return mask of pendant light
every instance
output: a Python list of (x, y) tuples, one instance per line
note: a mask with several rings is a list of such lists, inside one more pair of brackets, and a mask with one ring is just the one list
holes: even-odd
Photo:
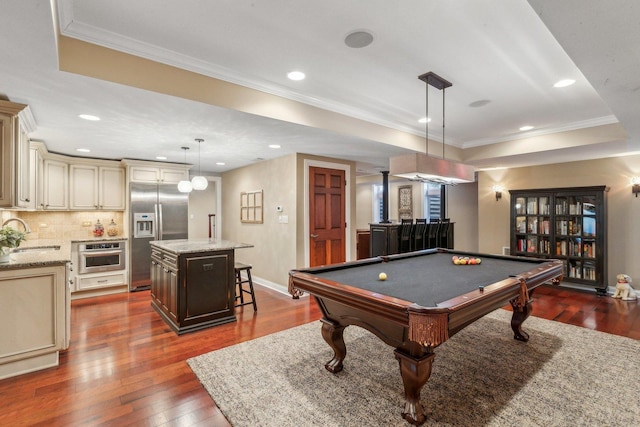
[[(193, 187), (191, 181), (187, 180), (181, 180), (178, 184), (178, 190), (183, 193), (189, 193), (192, 191)], [(189, 148), (190, 147), (181, 147), (182, 150), (184, 150), (185, 165), (187, 164), (186, 159), (186, 153)]]
[(426, 152), (398, 156), (390, 158), (390, 174), (396, 176), (416, 181), (450, 185), (475, 181), (474, 170), (473, 166), (453, 161), (446, 160), (444, 151), (445, 147), (444, 131), (445, 127), (445, 88), (452, 87), (451, 83), (431, 71), (417, 77), (426, 83), (426, 111), (428, 116), (429, 98), (429, 85), (442, 91), (442, 144), (443, 150), (441, 159), (429, 156), (428, 144), (429, 140), (428, 131), (428, 118), (426, 127)]
[(198, 142), (198, 175), (193, 177), (191, 181), (192, 186), (194, 190), (204, 190), (208, 187), (208, 182), (207, 178), (201, 175), (201, 171), (200, 146), (204, 140), (196, 137), (195, 141)]

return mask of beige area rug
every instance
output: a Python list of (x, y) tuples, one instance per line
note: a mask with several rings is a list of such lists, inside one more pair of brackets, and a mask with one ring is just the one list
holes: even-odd
[[(428, 412), (426, 426), (640, 426), (640, 382), (637, 377), (640, 370), (640, 341), (531, 317), (523, 325), (531, 337), (527, 344), (514, 340), (509, 326), (510, 312), (497, 310), (466, 328), (437, 349), (431, 377), (422, 390), (422, 402)], [(351, 325), (344, 331), (347, 348), (344, 371), (334, 376), (323, 367), (333, 354), (321, 336), (319, 321), (189, 359), (188, 363), (232, 425), (236, 427), (251, 426), (323, 426), (408, 426), (400, 415), (404, 400), (398, 364), (393, 355), (393, 349), (365, 330)]]

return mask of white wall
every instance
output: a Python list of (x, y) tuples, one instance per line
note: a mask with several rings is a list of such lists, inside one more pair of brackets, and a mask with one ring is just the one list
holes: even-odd
[[(221, 179), (218, 177), (207, 177), (209, 184), (205, 190), (193, 191), (189, 194), (189, 212), (188, 235), (189, 239), (208, 238), (209, 234), (208, 219), (208, 214), (216, 214), (216, 220), (219, 222), (222, 218), (218, 218), (221, 214), (218, 210), (219, 205)], [(220, 226), (216, 226), (217, 237), (221, 236)]]
[(450, 186), (446, 187), (447, 214), (451, 221), (455, 223), (454, 230), (454, 247), (456, 250), (477, 252), (479, 248), (478, 233), (479, 226), (478, 219), (478, 185), (475, 183), (461, 184), (454, 186)]

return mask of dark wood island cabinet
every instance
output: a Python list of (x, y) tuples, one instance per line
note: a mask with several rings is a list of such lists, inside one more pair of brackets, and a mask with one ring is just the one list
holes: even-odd
[(252, 245), (227, 241), (212, 241), (204, 240), (172, 240), (151, 242), (151, 305), (176, 333), (180, 334), (235, 321), (234, 307), (235, 291), (234, 258), (235, 249), (252, 247)]

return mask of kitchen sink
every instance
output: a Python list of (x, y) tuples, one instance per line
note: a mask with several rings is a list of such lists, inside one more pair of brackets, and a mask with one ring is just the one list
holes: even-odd
[(16, 248), (11, 251), (13, 253), (36, 252), (38, 252), (51, 251), (60, 250), (61, 245), (50, 245), (48, 246), (24, 247), (25, 248)]

